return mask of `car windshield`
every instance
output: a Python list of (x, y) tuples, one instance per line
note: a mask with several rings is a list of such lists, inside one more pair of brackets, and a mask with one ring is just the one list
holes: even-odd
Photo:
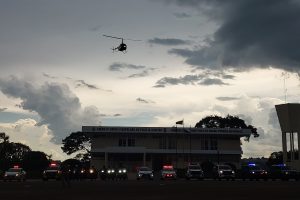
[(273, 168), (283, 170), (290, 170), (291, 168), (287, 166), (273, 166)]
[(45, 170), (59, 170), (59, 168), (57, 167), (49, 167)]
[(201, 169), (201, 167), (199, 166), (189, 166), (189, 169)]
[(249, 169), (252, 170), (261, 170), (263, 169), (259, 166), (250, 166)]
[(224, 170), (231, 170), (231, 167), (229, 166), (223, 165), (225, 166), (219, 166), (219, 169)]
[(152, 171), (147, 167), (142, 167), (138, 170), (143, 171)]
[(19, 168), (11, 168), (7, 171), (10, 172), (19, 172), (23, 169)]

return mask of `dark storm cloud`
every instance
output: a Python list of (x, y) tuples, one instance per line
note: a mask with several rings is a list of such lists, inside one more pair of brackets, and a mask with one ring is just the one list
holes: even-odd
[(43, 72), (43, 76), (50, 79), (57, 79), (57, 77), (49, 75), (50, 74), (44, 73)]
[(229, 84), (224, 82), (220, 79), (216, 78), (206, 78), (199, 83), (201, 85), (211, 86), (209, 85), (229, 85)]
[(137, 65), (130, 64), (124, 63), (114, 63), (110, 65), (109, 68), (110, 71), (122, 71), (124, 69), (135, 69), (133, 70), (145, 69), (146, 67), (147, 66)]
[(167, 85), (177, 85), (181, 84), (186, 85), (193, 85), (204, 77), (200, 76), (202, 75), (185, 75), (185, 76), (177, 78), (171, 77), (165, 77), (157, 81), (155, 86), (153, 87), (165, 87)]
[(54, 83), (46, 83), (40, 86), (35, 86), (29, 81), (23, 80), (13, 76), (6, 79), (0, 79), (0, 91), (9, 97), (21, 99), (21, 106), (24, 110), (33, 111), (39, 114), (41, 121), (36, 125), (48, 125), (48, 127), (54, 134), (53, 142), (60, 144), (62, 139), (73, 131), (77, 131), (81, 129), (81, 124), (98, 124), (100, 120), (100, 114), (97, 108), (93, 106), (86, 107), (82, 107), (79, 99), (69, 88), (66, 84)]
[(8, 109), (6, 108), (0, 108), (0, 112), (2, 112)]
[(174, 16), (181, 19), (182, 18), (189, 18), (192, 16), (188, 14), (183, 12), (181, 13), (176, 12), (178, 13), (173, 13)]
[(83, 80), (76, 80), (76, 87), (86, 87), (90, 89), (99, 89), (97, 86), (90, 84), (87, 83)]
[(231, 0), (214, 0), (210, 1), (204, 0), (165, 0), (169, 3), (174, 3), (180, 6), (186, 6), (195, 8), (217, 22), (220, 26), (213, 35), (212, 39), (207, 45), (194, 50), (186, 49), (173, 49), (168, 52), (186, 58), (186, 63), (202, 69), (207, 68), (215, 70), (234, 69), (237, 71), (244, 71), (254, 67), (266, 68), (270, 66), (287, 70), (299, 72), (300, 62), (300, 52), (299, 48), (300, 40), (300, 2), (293, 0), (243, 0), (239, 1)]
[(140, 98), (138, 98), (135, 100), (141, 103), (149, 104), (150, 103), (155, 103), (155, 102), (151, 100), (147, 100), (139, 97)]
[(145, 77), (150, 75), (150, 71), (151, 72), (155, 70), (157, 69), (155, 68), (148, 68), (150, 69), (146, 69), (139, 73), (132, 74), (127, 77), (130, 78), (134, 78)]
[(216, 97), (217, 100), (222, 101), (229, 101), (238, 100), (241, 98), (237, 97), (233, 97), (219, 96), (221, 97)]
[(190, 44), (190, 41), (186, 40), (179, 39), (173, 38), (154, 38), (149, 40), (148, 39), (148, 43), (152, 44), (156, 44), (161, 45), (170, 46), (183, 45)]
[(112, 116), (117, 117), (122, 116), (122, 114), (117, 114), (119, 113), (115, 114)]
[(235, 76), (226, 73), (222, 71), (215, 71), (205, 70), (207, 71), (202, 71), (202, 73), (200, 74), (196, 74), (181, 76), (177, 78), (171, 77), (164, 77), (157, 81), (155, 86), (154, 87), (158, 88), (162, 88), (167, 86), (168, 85), (180, 85), (178, 84), (187, 85), (203, 85), (207, 86), (214, 85), (229, 85), (229, 84), (222, 81), (222, 79), (234, 79)]

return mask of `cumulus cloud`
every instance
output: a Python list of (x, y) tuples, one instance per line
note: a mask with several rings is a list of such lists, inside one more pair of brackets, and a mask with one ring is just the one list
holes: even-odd
[(149, 40), (148, 39), (148, 43), (152, 44), (156, 44), (161, 45), (170, 46), (183, 45), (190, 44), (190, 41), (186, 40), (179, 39), (173, 38), (154, 38)]
[(12, 76), (6, 79), (0, 79), (0, 91), (9, 97), (21, 99), (21, 106), (24, 110), (33, 111), (39, 114), (41, 121), (37, 124), (38, 126), (47, 125), (53, 133), (52, 141), (56, 143), (61, 143), (61, 139), (70, 134), (69, 132), (81, 130), (81, 125), (96, 124), (100, 123), (100, 114), (97, 108), (92, 106), (88, 107), (82, 107), (79, 99), (69, 88), (66, 84), (54, 83), (45, 83), (40, 86), (34, 86), (31, 82), (17, 78), (17, 77)]
[(60, 147), (62, 146), (60, 145), (49, 142), (53, 138), (53, 134), (51, 130), (48, 129), (48, 126), (44, 125), (40, 126), (36, 126), (37, 122), (33, 119), (28, 118), (26, 119), (21, 119), (13, 123), (0, 123), (0, 127), (1, 131), (5, 132), (10, 138), (11, 141), (16, 142), (20, 142), (27, 145), (31, 147), (32, 150), (37, 151), (42, 151), (49, 155), (53, 155), (53, 159), (65, 160), (66, 156), (62, 151)]
[(300, 42), (300, 5), (299, 1), (291, 0), (282, 1), (282, 0), (265, 1), (257, 0), (230, 1), (216, 0), (211, 1), (201, 0), (197, 1), (191, 0), (177, 0), (173, 1), (167, 0), (168, 3), (175, 3), (180, 6), (186, 6), (198, 9), (203, 14), (216, 21), (219, 26), (212, 36), (208, 44), (197, 49), (173, 49), (168, 52), (186, 58), (185, 62), (199, 69), (207, 68), (215, 70), (233, 69), (237, 71), (245, 71), (255, 67), (265, 68), (272, 67), (286, 70), (299, 72), (300, 60), (300, 53), (298, 45)]
[(8, 109), (6, 108), (0, 108), (0, 112), (2, 112)]

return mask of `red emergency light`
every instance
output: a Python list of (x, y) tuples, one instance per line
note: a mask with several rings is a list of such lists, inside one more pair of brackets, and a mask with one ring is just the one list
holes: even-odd
[(56, 167), (58, 165), (56, 163), (52, 163), (51, 162), (50, 167)]
[(163, 168), (164, 169), (172, 170), (173, 168), (173, 166), (171, 165), (164, 165)]

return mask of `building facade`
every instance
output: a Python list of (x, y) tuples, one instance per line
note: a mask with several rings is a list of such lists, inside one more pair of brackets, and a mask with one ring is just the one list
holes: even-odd
[(105, 166), (117, 167), (122, 165), (133, 171), (138, 166), (146, 165), (156, 170), (160, 169), (163, 164), (171, 164), (178, 168), (185, 168), (189, 162), (196, 162), (201, 163), (205, 161), (210, 161), (216, 163), (230, 163), (239, 168), (242, 153), (240, 137), (249, 137), (252, 132), (248, 129), (239, 129), (223, 128), (225, 129), (211, 128), (155, 127), (127, 127), (105, 126), (83, 126), (81, 131), (91, 136), (91, 141), (92, 165), (98, 168)]

